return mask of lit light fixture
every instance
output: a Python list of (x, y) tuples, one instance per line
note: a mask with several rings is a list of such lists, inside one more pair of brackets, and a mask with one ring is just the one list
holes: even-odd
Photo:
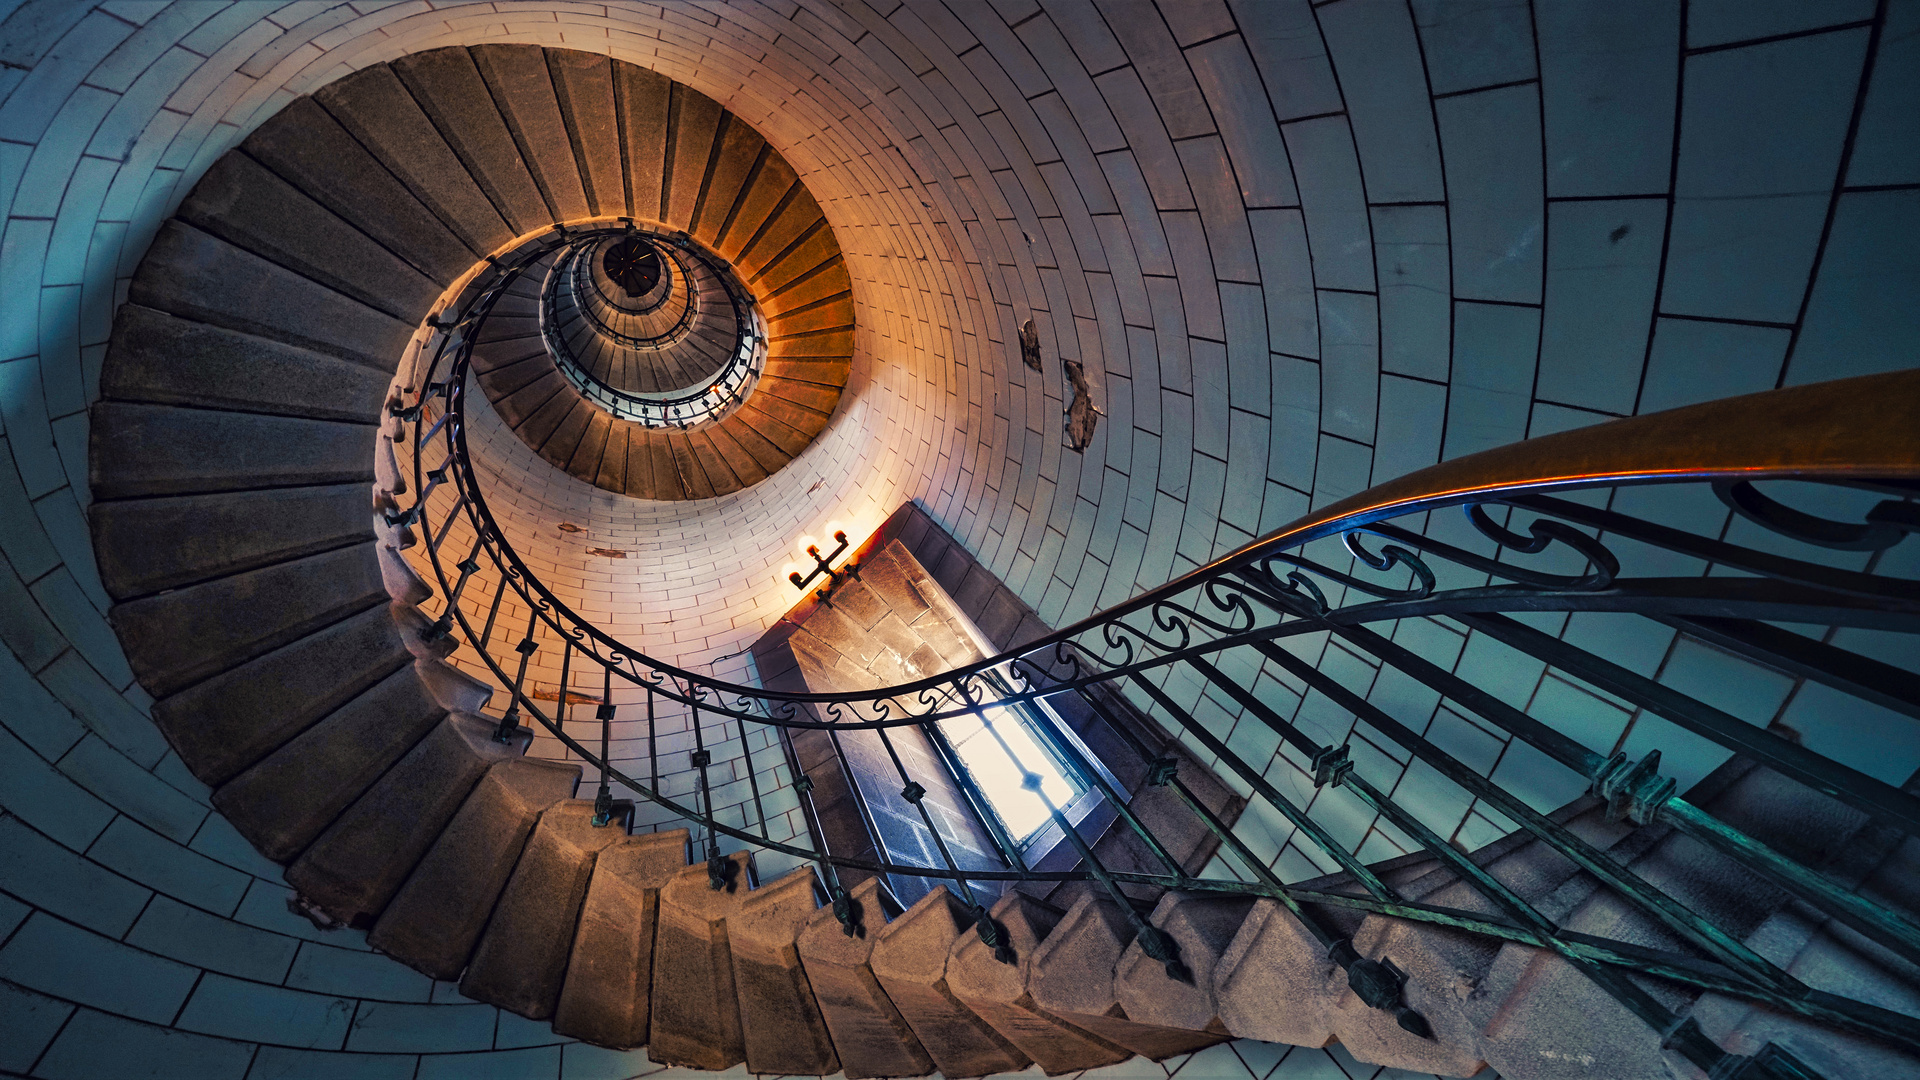
[(808, 543), (804, 551), (817, 565), (803, 578), (797, 569), (787, 576), (797, 589), (804, 591), (823, 574), (828, 578), (828, 584), (821, 594), (821, 599), (826, 600), (839, 586), (845, 577), (857, 577), (857, 566), (849, 565), (839, 570), (832, 569), (831, 563), (848, 549), (850, 542), (844, 529), (833, 531), (832, 535), (838, 546), (823, 556), (817, 543)]

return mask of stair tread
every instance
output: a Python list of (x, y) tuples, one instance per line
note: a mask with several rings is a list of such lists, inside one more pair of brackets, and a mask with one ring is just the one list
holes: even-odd
[(509, 243), (518, 231), (507, 223), (464, 167), (413, 96), (388, 64), (375, 65), (321, 88), (314, 98), (362, 143), (478, 257)]
[(446, 716), (446, 712), (432, 696), (411, 665), (399, 670), (339, 708), (213, 792), (213, 803), (264, 856), (283, 863), (292, 861), (349, 806)]
[(462, 163), (465, 171), (503, 214), (515, 234), (520, 236), (552, 223), (552, 215), (468, 49), (449, 47), (408, 54), (393, 62), (392, 67)]
[(378, 918), (369, 936), (369, 944), (442, 981), (459, 978), (540, 814), (548, 806), (571, 797), (580, 775), (580, 766), (521, 757), (492, 764)]
[(413, 332), (413, 326), (174, 218), (163, 225), (137, 271), (129, 295), (132, 302), (185, 317), (337, 356), (389, 374)]
[(688, 830), (680, 830), (624, 837), (598, 853), (581, 912), (553, 1022), (556, 1033), (624, 1050), (647, 1042), (650, 1023), (654, 952), (660, 889), (686, 866)]
[(387, 600), (373, 543), (363, 543), (256, 569), (116, 605), (109, 614), (135, 672), (149, 691), (160, 698), (230, 669)]
[(543, 48), (535, 45), (479, 44), (468, 48), (526, 165), (551, 211), (549, 220), (566, 221), (588, 217), (590, 210)]
[(349, 925), (369, 927), (450, 820), (492, 762), (517, 755), (519, 749), (493, 741), (493, 722), (484, 718), (456, 713), (445, 716), (314, 841), (287, 870), (287, 881), (310, 902)]
[(242, 145), (249, 155), (433, 279), (443, 288), (465, 273), (485, 251), (469, 248), (314, 98), (298, 98), (252, 133)]
[(581, 908), (598, 853), (626, 836), (624, 821), (617, 819), (603, 826), (593, 826), (594, 808), (592, 801), (567, 800), (544, 809), (495, 906), (461, 982), (461, 993), (533, 1019), (550, 1019), (559, 998)]
[(395, 622), (393, 605), (375, 605), (178, 693), (160, 699), (154, 706), (154, 718), (196, 778), (215, 786), (233, 777), (326, 715), (413, 660)]

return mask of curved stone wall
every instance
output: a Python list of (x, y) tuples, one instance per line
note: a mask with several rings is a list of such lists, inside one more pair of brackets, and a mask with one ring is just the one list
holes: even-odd
[[(513, 40), (606, 52), (692, 85), (745, 118), (796, 165), (841, 239), (860, 304), (849, 402), (783, 486), (730, 503), (728, 527), (670, 512), (634, 525), (671, 579), (703, 582), (667, 658), (699, 661), (738, 650), (792, 602), (781, 574), (798, 538), (838, 518), (860, 532), (915, 497), (1050, 622), (1069, 622), (1322, 502), (1442, 457), (1619, 414), (1913, 363), (1920, 215), (1918, 4), (1690, 4), (1603, 4), (1295, 3), (838, 5), (290, 4), (33, 3), (0, 21), (0, 273), (0, 411), (7, 451), (0, 469), (0, 716), (1, 1068), (46, 1076), (169, 1075), (621, 1076), (641, 1070), (497, 1014), (285, 914), (277, 870), (248, 853), (158, 737), (110, 628), (87, 534), (86, 418), (114, 309), (155, 231), (213, 162), (284, 104), (357, 69), (441, 45)], [(1062, 359), (1084, 363), (1104, 416), (1084, 456), (1061, 447)], [(1185, 1067), (1239, 1077), (1247, 1066), (1223, 1048)], [(1017, 329), (1033, 319), (1043, 370), (1022, 366)], [(1282, 1048), (1242, 1047), (1262, 1075)], [(1301, 1069), (1335, 1067), (1324, 1052), (1294, 1051)]]

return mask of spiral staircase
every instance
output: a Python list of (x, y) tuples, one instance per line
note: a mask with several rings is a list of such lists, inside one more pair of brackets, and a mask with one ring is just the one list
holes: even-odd
[[(651, 500), (708, 499), (754, 485), (802, 453), (828, 423), (850, 374), (853, 288), (826, 219), (791, 167), (745, 124), (691, 89), (604, 57), (527, 45), (432, 50), (368, 68), (289, 105), (210, 169), (151, 245), (115, 324), (92, 426), (93, 535), (115, 627), (163, 732), (241, 835), (279, 864), (315, 922), (365, 928), (375, 949), (562, 1034), (702, 1069), (861, 1077), (975, 1076), (1039, 1066), (1050, 1075), (1191, 1052), (1235, 1036), (1319, 1047), (1336, 1038), (1357, 1060), (1457, 1077), (1667, 1076), (1669, 1049), (1713, 1076), (1825, 1076), (1833, 1068), (1912, 1068), (1917, 1023), (1896, 1002), (1911, 991), (1914, 843), (1900, 825), (1915, 796), (1744, 733), (1726, 733), (1742, 754), (1679, 799), (1653, 772), (1538, 735), (1592, 776), (1592, 791), (1549, 815), (1508, 804), (1521, 829), (1469, 853), (1447, 845), (1284, 885), (1255, 868), (1229, 888), (1194, 864), (1110, 875), (1090, 856), (1050, 879), (1088, 882), (1067, 907), (1005, 884), (1023, 875), (915, 865), (947, 883), (902, 912), (882, 884), (887, 867), (789, 843), (814, 865), (756, 882), (749, 852), (720, 853), (711, 807), (678, 805), (698, 831), (628, 832), (632, 802), (667, 797), (573, 743), (600, 781), (599, 799), (580, 798), (581, 765), (527, 756), (526, 717), (549, 720), (512, 672), (517, 641), (494, 629), (462, 551), (537, 610), (538, 582), (517, 578), (457, 449), (465, 408), (490, 409), (540, 459), (603, 490)], [(1349, 539), (1349, 564), (1400, 575), (1381, 601), (1419, 610), (1422, 543), (1388, 518), (1632, 480), (1796, 477), (1871, 482), (1884, 497), (1882, 548), (1912, 530), (1916, 382), (1906, 375), (1631, 421), (1600, 441), (1565, 435), (1451, 462), (1319, 512), (1200, 573), (1019, 649), (1038, 681), (1003, 690), (1004, 701), (1124, 679), (1167, 728), (1126, 767), (1144, 778), (1115, 802), (1171, 798), (1175, 734), (1185, 768), (1232, 773), (1237, 759), (1127, 657), (1076, 666), (1065, 647), (1178, 607), (1236, 648), (1260, 636), (1218, 592), (1225, 581), (1290, 619), (1323, 620), (1374, 588), (1342, 571), (1304, 588), (1274, 558), (1366, 529), (1402, 545), (1377, 556)], [(1912, 627), (1912, 582), (1841, 580), (1766, 562), (1810, 612), (1873, 610), (1878, 626)], [(722, 710), (727, 694), (759, 694), (742, 721), (826, 725), (824, 697), (735, 687), (672, 669), (653, 684), (680, 704)], [(1605, 556), (1551, 528), (1526, 534), (1484, 526), (1507, 556), (1465, 558), (1484, 592), (1509, 556), (1570, 542), (1581, 557), (1539, 588), (1605, 590)], [(1664, 610), (1757, 651), (1781, 611), (1728, 592)], [(1840, 924), (1881, 980), (1866, 1005), (1798, 982)], [(1824, 653), (1806, 666), (1911, 711), (1911, 675)], [(963, 673), (848, 701), (854, 726), (891, 722), (877, 702), (942, 686), (934, 717), (977, 708)], [(1232, 821), (1188, 797), (1177, 824), (1241, 852)], [(639, 238), (658, 271), (635, 296), (610, 252)], [(1468, 614), (1531, 649), (1522, 602)], [(1186, 636), (1165, 648), (1232, 694), (1235, 681)], [(1361, 774), (1315, 745), (1315, 783), (1362, 787)], [(1305, 667), (1295, 674), (1357, 716), (1370, 706)], [(1759, 414), (1808, 451), (1732, 434)], [(1590, 669), (1613, 693), (1658, 696), (1623, 672)], [(1493, 715), (1502, 706), (1471, 686), (1447, 694)], [(1580, 523), (1575, 503), (1522, 507)], [(1279, 804), (1256, 773), (1232, 785)], [(1761, 1031), (1743, 1056), (1714, 1040)], [(1858, 927), (1878, 918), (1894, 929), (1870, 941)], [(1793, 1031), (1799, 1058), (1769, 1040)], [(1685, 545), (1643, 529), (1641, 543)]]

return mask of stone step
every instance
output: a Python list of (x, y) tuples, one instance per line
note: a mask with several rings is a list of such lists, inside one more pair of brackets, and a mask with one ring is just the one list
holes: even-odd
[(879, 879), (870, 877), (848, 890), (856, 932), (849, 934), (830, 906), (816, 911), (798, 935), (796, 947), (843, 1070), (850, 1080), (884, 1077), (916, 1077), (931, 1074), (936, 1066), (874, 974), (869, 961), (879, 934), (887, 926), (888, 913), (898, 914), (880, 888)]
[(613, 65), (612, 78), (617, 110), (623, 127), (621, 134), (630, 200), (627, 212), (636, 218), (659, 220), (668, 118), (672, 83), (666, 76), (634, 64), (617, 63)]
[(461, 165), (502, 213), (517, 236), (551, 225), (553, 217), (467, 48), (451, 47), (412, 53), (393, 62), (392, 68), (460, 160)]
[(811, 866), (803, 866), (749, 894), (738, 911), (727, 917), (727, 937), (733, 965), (747, 1069), (758, 1074), (825, 1076), (839, 1072), (842, 1067), (798, 950), (797, 939), (819, 908), (816, 899), (817, 879)]
[(456, 714), (445, 717), (318, 837), (287, 870), (287, 880), (308, 902), (348, 925), (367, 929), (395, 894), (491, 765), (524, 752), (524, 738), (505, 745), (492, 739), (496, 722), (483, 717)]
[(127, 600), (374, 539), (370, 498), (365, 484), (349, 483), (285, 489), (97, 502), (89, 516), (96, 557), (104, 586), (115, 600)]
[(506, 245), (517, 234), (484, 194), (391, 67), (379, 63), (324, 86), (313, 98), (356, 138), (477, 257)]
[(1062, 1019), (1039, 1005), (1029, 991), (1037, 952), (1065, 915), (1057, 908), (1012, 889), (995, 904), (990, 912), (1014, 958), (1009, 964), (975, 934), (962, 934), (956, 939), (946, 966), (946, 979), (954, 995), (1051, 1076), (1116, 1063), (1131, 1056), (1128, 1051)]
[(593, 483), (601, 471), (615, 418), (604, 412), (595, 409), (587, 415), (587, 426), (574, 452), (565, 468), (569, 474), (589, 484)]
[(302, 97), (293, 101), (254, 132), (241, 144), (244, 152), (445, 288), (467, 271), (486, 250), (471, 250), (314, 98)]
[[(827, 231), (821, 227), (824, 217), (815, 199), (803, 185), (792, 191), (782, 206), (772, 214), (756, 236), (732, 261), (739, 278), (750, 286), (756, 286), (756, 277), (794, 253), (808, 241)], [(808, 270), (825, 260), (803, 256), (794, 264)]]
[(218, 159), (180, 205), (178, 218), (319, 284), (402, 321), (418, 322), (446, 286), (428, 276), (249, 156), (229, 152)]
[(799, 279), (841, 253), (830, 227), (821, 222), (813, 225), (783, 253), (776, 256), (749, 280), (756, 293), (773, 292)]
[(612, 76), (612, 62), (605, 56), (573, 50), (555, 49), (544, 52), (559, 110), (572, 140), (590, 214), (597, 216), (619, 216), (628, 214), (622, 163), (620, 136)]
[(469, 51), (522, 157), (551, 212), (550, 221), (569, 221), (592, 215), (565, 119), (562, 114), (543, 48), (538, 45), (487, 44), (470, 46)]
[(105, 399), (363, 423), (378, 422), (391, 374), (331, 355), (243, 332), (188, 319), (130, 302), (119, 308), (101, 374), (101, 395)]
[[(1320, 1048), (1333, 1040), (1329, 1010), (1333, 994), (1345, 988), (1324, 947), (1285, 906), (1264, 897), (1252, 903), (1229, 942), (1216, 955), (1209, 995), (1221, 1024), (1235, 1037)], [(1399, 891), (1433, 870), (1438, 861), (1423, 852), (1369, 867), (1388, 885)], [(1322, 906), (1313, 913), (1335, 934), (1348, 937), (1358, 929), (1362, 918), (1350, 909)], [(1301, 888), (1360, 896), (1367, 893), (1351, 876), (1343, 872), (1300, 883)], [(1286, 1008), (1274, 1008), (1274, 1002), (1286, 1002)]]
[(1192, 980), (1179, 980), (1169, 975), (1163, 962), (1146, 955), (1138, 940), (1129, 943), (1113, 969), (1114, 992), (1118, 1003), (1128, 1018), (1143, 1024), (1190, 1031), (1226, 1030), (1214, 994), (1214, 978), (1223, 956), (1254, 905), (1253, 898), (1200, 893), (1167, 892), (1157, 904), (1148, 921), (1171, 938)]
[(1091, 894), (1076, 903), (1034, 952), (1028, 990), (1037, 1008), (1130, 1052), (1156, 1060), (1192, 1052), (1228, 1039), (1223, 1028), (1214, 1027), (1211, 1015), (1193, 1028), (1148, 1022), (1132, 1017), (1119, 999), (1116, 972), (1125, 953), (1138, 950), (1135, 931), (1123, 911), (1111, 900)]
[(102, 500), (353, 482), (370, 484), (373, 478), (372, 441), (376, 429), (369, 423), (354, 423), (103, 400), (92, 408), (90, 477), (95, 497)]
[(559, 998), (578, 921), (598, 852), (626, 837), (626, 814), (620, 813), (606, 824), (595, 827), (592, 801), (565, 801), (545, 809), (494, 909), (461, 983), (461, 993), (532, 1019), (550, 1019)]
[(974, 935), (973, 915), (944, 886), (938, 886), (878, 932), (869, 961), (872, 973), (944, 1077), (973, 1077), (1024, 1070), (1033, 1061), (1018, 1046), (961, 1001), (952, 990), (946, 977), (950, 957), (963, 935)]
[(688, 231), (697, 240), (710, 247), (714, 246), (720, 230), (732, 215), (751, 175), (763, 156), (771, 154), (764, 139), (748, 124), (729, 114), (715, 149), (706, 188)]
[(411, 665), (400, 670), (339, 708), (213, 792), (213, 804), (263, 854), (277, 862), (288, 863), (309, 846), (335, 819), (447, 715)]
[(416, 665), (416, 669), (430, 692), (443, 708), (453, 711), (475, 714), (479, 714), (496, 691), (495, 687), (477, 676), (435, 657), (424, 655)]
[(733, 966), (725, 925), (727, 917), (738, 911), (749, 893), (750, 856), (742, 851), (726, 858), (727, 880), (723, 889), (710, 889), (710, 874), (705, 862), (676, 873), (661, 889), (654, 959), (648, 1056), (656, 1062), (719, 1071), (745, 1062), (745, 1046)]
[(851, 283), (842, 258), (837, 255), (799, 275), (779, 288), (763, 294), (761, 300), (762, 311), (769, 320), (786, 312), (830, 298), (850, 293)]
[(453, 982), (461, 975), (542, 811), (572, 795), (581, 774), (579, 765), (516, 757), (491, 766), (376, 921), (368, 943), (436, 979)]
[[(1774, 912), (1746, 942), (1810, 987), (1844, 995), (1906, 1016), (1920, 1016), (1920, 967), (1834, 920), (1825, 920), (1800, 905), (1788, 905)], [(1884, 1042), (1822, 1026), (1739, 999), (1708, 993), (1695, 1003), (1690, 1014), (1710, 1038), (1733, 1051), (1752, 1055), (1769, 1042), (1792, 1048), (1832, 1080), (1862, 1080), (1920, 1075), (1920, 1055), (1894, 1048)], [(1832, 851), (1814, 864), (1837, 882), (1911, 918), (1920, 899), (1920, 837), (1902, 835), (1890, 827), (1868, 825), (1852, 846)], [(1910, 792), (1920, 786), (1911, 781), (1905, 787)]]
[(312, 632), (387, 601), (374, 543), (362, 543), (115, 605), (108, 614), (136, 675), (153, 696), (162, 698), (290, 643)]
[(784, 309), (781, 314), (769, 316), (769, 335), (784, 337), (804, 333), (851, 327), (854, 321), (852, 296), (849, 292), (828, 297), (807, 305)]
[(722, 108), (714, 100), (684, 84), (672, 87), (673, 105), (669, 115), (668, 143), (670, 148), (670, 167), (664, 181), (661, 220), (675, 228), (685, 228), (690, 224), (704, 182)]
[(376, 605), (155, 703), (152, 716), (191, 772), (203, 782), (215, 787), (234, 777), (330, 713), (415, 660), (395, 619), (394, 605)]
[(317, 351), (371, 367), (389, 378), (416, 325), (400, 320), (174, 218), (162, 226), (134, 278), (128, 295), (132, 302), (198, 321)]
[(769, 154), (746, 186), (736, 204), (732, 221), (726, 224), (714, 247), (721, 256), (737, 266), (741, 252), (758, 235), (770, 216), (778, 209), (798, 182), (797, 174), (789, 163), (778, 154)]
[[(1402, 999), (1430, 1024), (1433, 1038), (1421, 1038), (1406, 1031), (1390, 1013), (1366, 1006), (1336, 973), (1330, 990), (1329, 1023), (1336, 1037), (1361, 1061), (1459, 1076), (1471, 1076), (1486, 1065), (1481, 1031), (1486, 1013), (1508, 995), (1493, 991), (1484, 979), (1502, 947), (1494, 939), (1371, 914), (1352, 935), (1353, 946), (1364, 958), (1389, 959), (1408, 976)], [(1547, 897), (1578, 873), (1577, 865), (1528, 834), (1516, 832), (1471, 857), (1516, 894), (1529, 902)], [(1402, 891), (1407, 899), (1502, 917), (1499, 909), (1444, 864), (1408, 884)], [(1603, 810), (1589, 798), (1556, 814), (1568, 830), (1603, 852), (1633, 841), (1633, 825), (1607, 822)]]
[(381, 542), (376, 549), (381, 566), (383, 586), (391, 598), (397, 602), (416, 607), (435, 595), (434, 589), (405, 558), (395, 546)]
[(604, 1046), (625, 1050), (648, 1041), (660, 889), (686, 866), (688, 830), (678, 830), (624, 837), (598, 852), (575, 934), (562, 989), (553, 1017), (554, 1032)]
[[(1466, 1007), (1480, 1031), (1485, 1060), (1504, 1075), (1632, 1080), (1670, 1075), (1673, 1059), (1660, 1048), (1661, 1037), (1573, 966), (1546, 951), (1510, 943), (1479, 972)], [(1766, 844), (1817, 868), (1833, 853), (1843, 851), (1866, 822), (1859, 812), (1775, 773), (1735, 759), (1689, 791), (1689, 800)], [(1643, 879), (1738, 939), (1748, 939), (1786, 906), (1786, 894), (1710, 847), (1664, 828), (1648, 826), (1609, 851)], [(1572, 874), (1539, 903), (1543, 913), (1571, 930), (1655, 948), (1694, 953), (1675, 933), (1589, 876)], [(1677, 985), (1649, 981), (1643, 984), (1658, 1000), (1685, 1016), (1700, 995)]]

